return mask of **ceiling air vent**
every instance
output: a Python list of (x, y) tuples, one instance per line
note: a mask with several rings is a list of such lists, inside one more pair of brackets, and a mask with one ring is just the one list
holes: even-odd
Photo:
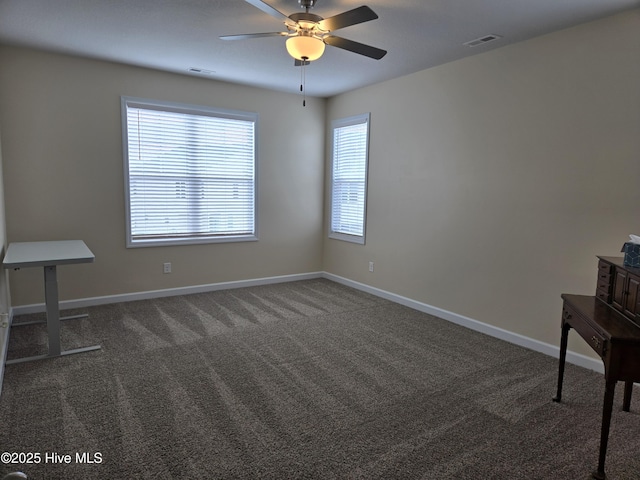
[(500, 35), (490, 34), (464, 43), (463, 45), (471, 47), (474, 47), (488, 43), (498, 39), (502, 38)]
[(215, 73), (215, 71), (209, 70), (204, 69), (195, 67), (190, 67), (188, 70), (189, 72), (204, 75), (211, 75)]

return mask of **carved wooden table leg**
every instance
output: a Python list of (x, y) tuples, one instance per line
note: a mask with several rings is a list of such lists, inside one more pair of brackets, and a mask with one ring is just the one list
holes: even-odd
[(605, 461), (611, 420), (612, 410), (616, 383), (616, 380), (606, 379), (602, 421), (598, 470), (592, 473), (593, 478), (600, 480), (606, 480), (605, 467)]
[(631, 397), (632, 397), (633, 381), (626, 381), (625, 384), (624, 394), (623, 401), (623, 411), (628, 412), (630, 411)]
[(561, 400), (563, 381), (566, 355), (568, 339), (568, 334), (571, 327), (563, 318), (561, 326), (561, 342), (559, 358), (559, 368), (557, 390), (556, 396), (552, 398), (554, 402), (560, 402)]

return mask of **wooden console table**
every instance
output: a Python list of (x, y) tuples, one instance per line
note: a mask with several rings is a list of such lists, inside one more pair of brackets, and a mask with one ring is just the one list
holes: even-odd
[(632, 392), (634, 382), (640, 382), (640, 319), (637, 315), (640, 311), (640, 268), (625, 267), (620, 257), (599, 257), (597, 290), (595, 296), (589, 296), (562, 294), (563, 304), (561, 327), (561, 338), (557, 392), (553, 400), (557, 402), (561, 401), (563, 379), (567, 346), (568, 332), (572, 327), (580, 335), (603, 360), (605, 372), (605, 389), (603, 407), (598, 469), (591, 474), (598, 480), (606, 480), (605, 462), (615, 389), (618, 381), (625, 381), (623, 410), (628, 412), (630, 408)]

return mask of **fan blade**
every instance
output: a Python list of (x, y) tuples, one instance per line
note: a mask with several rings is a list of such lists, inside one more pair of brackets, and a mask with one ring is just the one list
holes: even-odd
[(286, 24), (292, 26), (296, 26), (297, 24), (287, 16), (278, 10), (264, 2), (260, 0), (244, 0), (248, 3), (254, 6), (264, 12), (282, 21)]
[(319, 22), (319, 27), (323, 30), (332, 31), (365, 22), (377, 19), (378, 15), (367, 6), (362, 6), (336, 15), (323, 20)]
[(340, 37), (334, 36), (325, 36), (323, 39), (326, 44), (343, 49), (378, 60), (382, 58), (386, 55), (387, 51)]
[(230, 35), (220, 36), (219, 38), (223, 40), (240, 40), (256, 38), (264, 37), (279, 36), (287, 36), (290, 34), (287, 32), (269, 32), (265, 33), (242, 34), (234, 35)]
[[(294, 66), (299, 67), (303, 65), (303, 61), (296, 59), (294, 61)], [(312, 62), (308, 61), (304, 61), (304, 65), (306, 66), (310, 64)]]

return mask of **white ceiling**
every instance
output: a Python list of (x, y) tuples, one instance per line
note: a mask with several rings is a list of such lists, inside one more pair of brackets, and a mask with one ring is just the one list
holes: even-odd
[[(299, 92), (300, 67), (295, 67), (285, 48), (285, 37), (273, 37), (236, 41), (223, 41), (217, 37), (225, 35), (286, 30), (282, 22), (242, 0), (0, 0), (0, 43), (31, 47), (193, 75), (188, 70), (193, 67), (211, 71), (206, 77), (291, 92)], [(324, 56), (306, 68), (306, 89), (308, 95), (325, 97), (414, 72), (571, 26), (640, 7), (640, 0), (318, 0), (312, 12), (325, 18), (365, 4), (380, 16), (377, 20), (345, 28), (332, 34), (387, 50), (388, 54), (378, 61), (327, 45)], [(303, 11), (295, 0), (265, 0), (272, 6), (287, 15)], [(477, 47), (466, 47), (464, 43), (489, 34), (501, 35), (502, 39)]]

